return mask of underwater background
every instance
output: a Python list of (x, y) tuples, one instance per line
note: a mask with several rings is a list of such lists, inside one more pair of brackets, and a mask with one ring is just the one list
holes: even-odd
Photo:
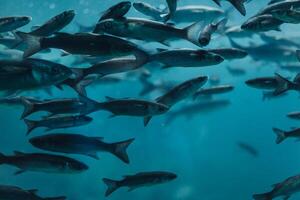
[[(272, 127), (287, 129), (298, 126), (298, 121), (286, 118), (286, 113), (300, 109), (298, 92), (291, 92), (280, 98), (263, 101), (261, 91), (248, 87), (244, 81), (253, 78), (273, 75), (278, 72), (292, 78), (294, 73), (280, 69), (280, 63), (258, 60), (254, 61), (250, 56), (240, 60), (226, 61), (219, 65), (200, 68), (181, 68), (161, 69), (153, 63), (146, 67), (155, 69), (151, 77), (153, 81), (163, 80), (178, 83), (202, 75), (220, 78), (220, 84), (232, 84), (235, 88), (233, 92), (214, 97), (213, 101), (220, 101), (225, 103), (215, 108), (201, 108), (193, 112), (173, 117), (171, 113), (155, 117), (148, 126), (144, 127), (141, 118), (123, 117), (109, 118), (109, 113), (100, 111), (90, 115), (94, 119), (93, 123), (82, 127), (52, 131), (54, 133), (75, 133), (103, 137), (105, 141), (112, 142), (135, 138), (134, 142), (128, 149), (131, 164), (127, 165), (107, 153), (99, 153), (100, 160), (95, 160), (88, 157), (74, 155), (70, 156), (86, 163), (90, 168), (85, 173), (68, 175), (28, 172), (14, 176), (15, 168), (5, 165), (0, 166), (1, 184), (16, 185), (26, 189), (38, 189), (41, 196), (65, 195), (71, 200), (90, 200), (103, 199), (106, 188), (101, 179), (105, 177), (119, 180), (124, 175), (144, 171), (170, 171), (177, 174), (178, 178), (170, 183), (154, 187), (142, 188), (128, 193), (126, 189), (121, 189), (108, 198), (112, 200), (128, 199), (159, 200), (218, 200), (222, 199), (241, 200), (251, 199), (253, 194), (271, 190), (271, 184), (279, 182), (290, 176), (300, 173), (300, 144), (289, 139), (280, 145), (276, 145)], [(75, 20), (63, 31), (74, 33), (78, 31), (77, 23), (91, 25), (97, 22), (100, 12), (120, 1), (112, 0), (0, 0), (0, 16), (27, 15), (33, 18), (30, 24), (20, 29), (27, 32), (31, 26), (41, 24), (53, 16), (65, 10), (72, 9), (76, 11)], [(0, 152), (11, 155), (14, 150), (26, 152), (43, 152), (31, 146), (28, 141), (30, 137), (46, 134), (42, 128), (34, 131), (28, 138), (25, 134), (27, 129), (20, 117), (24, 107), (12, 107), (1, 104), (0, 123)], [(89, 98), (104, 102), (106, 96), (117, 98), (128, 97), (135, 97), (152, 100), (161, 95), (159, 91), (140, 97), (142, 86), (135, 76), (127, 76), (120, 82), (87, 88)], [(233, 9), (229, 15), (229, 24), (239, 25), (266, 5), (266, 1), (254, 0), (247, 4), (247, 17), (243, 17)], [(27, 92), (26, 95), (44, 99), (58, 97), (76, 97), (76, 92), (66, 87), (63, 92), (53, 88), (53, 97), (44, 92)], [(286, 36), (297, 36), (300, 31), (299, 25), (283, 25), (282, 32), (270, 32), (271, 35)], [(43, 54), (42, 58), (72, 66), (72, 56), (60, 57), (55, 50), (50, 54)], [(209, 47), (231, 47), (227, 37), (218, 35), (212, 39)], [(254, 146), (260, 154), (255, 158), (237, 146), (240, 141)], [(178, 6), (202, 4), (217, 7), (212, 1), (198, 0), (180, 0)], [(234, 40), (244, 46), (263, 43), (258, 36)], [(172, 43), (173, 48), (198, 48), (185, 41), (177, 41)], [(227, 71), (228, 66), (243, 68), (247, 72), (241, 75), (232, 75)], [(196, 102), (191, 100), (185, 100), (172, 108), (172, 113)], [(144, 17), (132, 8), (127, 16)], [(155, 5), (166, 4), (163, 0), (144, 1)], [(223, 10), (229, 8), (230, 4), (224, 3)], [(295, 194), (294, 199), (300, 198), (300, 194)], [(204, 87), (210, 86), (208, 82)]]

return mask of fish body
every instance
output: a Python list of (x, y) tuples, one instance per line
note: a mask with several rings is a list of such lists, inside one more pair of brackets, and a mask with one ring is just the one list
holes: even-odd
[(67, 67), (63, 65), (44, 60), (38, 59), (24, 59), (26, 60), (18, 61), (10, 60), (4, 61), (0, 61), (0, 90), (27, 90), (45, 87), (54, 85), (59, 83), (67, 79), (73, 72)]
[(228, 85), (219, 85), (221, 86), (216, 86), (208, 88), (203, 88), (198, 91), (195, 94), (194, 92), (193, 98), (195, 99), (199, 97), (200, 96), (208, 96), (217, 94), (221, 94), (229, 92), (233, 90), (234, 88), (234, 86)]
[(120, 181), (116, 181), (108, 179), (103, 179), (104, 183), (108, 186), (108, 188), (104, 196), (108, 196), (112, 193), (118, 189), (122, 187), (129, 187), (129, 191), (131, 191), (135, 189), (140, 187), (151, 186), (164, 183), (169, 182), (177, 178), (177, 175), (173, 173), (167, 172), (144, 172), (128, 176), (124, 176), (124, 179)]
[(281, 183), (275, 184), (273, 190), (267, 193), (261, 194), (257, 194), (253, 195), (253, 198), (256, 200), (271, 200), (277, 197), (283, 197), (284, 199), (288, 199), (295, 193), (299, 192), (300, 190), (300, 176), (298, 175), (296, 176), (290, 177)]
[(227, 19), (223, 19), (217, 23), (211, 23), (205, 26), (201, 32), (198, 40), (200, 45), (202, 46), (206, 46), (210, 43), (213, 32), (214, 33), (221, 27), (225, 27), (226, 22), (227, 24)]
[(40, 127), (44, 127), (47, 128), (47, 131), (58, 129), (66, 128), (77, 127), (81, 126), (86, 125), (92, 122), (93, 119), (91, 117), (78, 115), (79, 116), (66, 116), (50, 117), (43, 119), (39, 121), (30, 120), (26, 119), (24, 120), (26, 124), (28, 129), (27, 131), (27, 135), (33, 131), (35, 129)]
[(164, 12), (158, 8), (155, 7), (150, 4), (144, 2), (138, 1), (133, 3), (133, 7), (139, 12), (145, 15), (150, 17), (155, 21), (163, 21), (163, 20), (162, 16), (161, 16)]
[(75, 16), (75, 11), (73, 10), (67, 10), (69, 11), (65, 11), (55, 16), (36, 29), (30, 32), (29, 34), (37, 36), (41, 36), (45, 37), (50, 36), (55, 33), (61, 30), (66, 26), (71, 23)]
[(38, 190), (34, 189), (30, 190), (25, 190), (21, 188), (16, 186), (4, 185), (0, 185), (0, 199), (3, 200), (64, 200), (67, 198), (62, 196), (60, 197), (43, 198), (37, 195)]
[(60, 156), (47, 154), (37, 153), (29, 154), (21, 152), (15, 152), (15, 155), (11, 156), (6, 156), (2, 154), (0, 156), (0, 164), (5, 164), (14, 166), (20, 169), (16, 174), (22, 173), (26, 171), (31, 171), (49, 173), (64, 173), (69, 174), (82, 172), (88, 169), (88, 166), (83, 163), (73, 159), (64, 156)]
[(284, 23), (283, 21), (273, 17), (271, 14), (263, 14), (265, 15), (260, 15), (256, 17), (250, 18), (249, 20), (242, 24), (241, 28), (248, 31), (259, 32), (264, 32), (273, 30), (277, 31), (281, 31), (280, 28), (280, 26)]
[(94, 56), (109, 56), (114, 57), (118, 56), (135, 55), (145, 55), (145, 52), (137, 47), (136, 45), (128, 41), (113, 36), (105, 35), (99, 35), (88, 33), (68, 34), (70, 33), (59, 33), (52, 37), (41, 37), (33, 36), (29, 34), (18, 32), (17, 34), (28, 44), (28, 48), (25, 51), (23, 57), (28, 57), (44, 49), (52, 48), (59, 49), (63, 50), (71, 54), (78, 54)]
[(200, 67), (216, 65), (222, 63), (224, 60), (221, 56), (205, 50), (181, 49), (177, 49), (179, 50), (165, 50), (157, 53), (150, 56), (150, 61), (153, 61), (161, 63), (164, 65), (163, 68), (176, 67)]
[(241, 49), (233, 48), (220, 48), (216, 49), (209, 49), (208, 51), (213, 53), (219, 55), (226, 60), (239, 59), (246, 57), (248, 55), (247, 51)]
[(75, 134), (51, 134), (49, 135), (45, 135), (37, 137), (31, 138), (29, 142), (34, 146), (41, 149), (49, 151), (62, 153), (73, 154), (79, 154), (88, 156), (97, 159), (99, 159), (97, 155), (98, 152), (106, 152), (110, 153), (114, 155), (124, 162), (128, 164), (129, 163), (129, 159), (126, 151), (128, 147), (135, 139), (131, 139), (124, 141), (113, 143), (107, 143), (103, 141), (103, 138), (97, 137), (88, 137), (83, 135)]
[(292, 119), (296, 119), (299, 120), (300, 118), (300, 112), (296, 111), (298, 112), (292, 112), (287, 115), (288, 117)]
[(154, 21), (136, 18), (123, 18), (121, 19), (110, 19), (104, 20), (98, 23), (96, 29), (95, 33), (105, 33), (121, 37), (129, 38), (146, 41), (159, 42), (165, 44), (169, 41), (181, 39), (187, 40), (195, 44), (198, 44), (195, 40), (195, 36), (200, 29), (199, 23), (196, 23), (183, 29), (177, 28), (173, 26)]
[(31, 17), (27, 16), (13, 16), (11, 17), (1, 17), (0, 20), (0, 33), (6, 32), (13, 31), (19, 28), (28, 24), (32, 19)]
[(280, 20), (286, 23), (299, 24), (300, 22), (300, 12), (296, 10), (292, 9), (290, 10), (275, 10), (271, 12), (272, 16), (279, 20)]

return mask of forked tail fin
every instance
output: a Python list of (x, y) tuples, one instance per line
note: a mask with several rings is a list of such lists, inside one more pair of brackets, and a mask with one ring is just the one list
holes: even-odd
[(103, 181), (107, 186), (107, 189), (105, 195), (106, 197), (110, 195), (119, 188), (118, 183), (118, 181), (115, 181), (110, 179), (104, 178)]

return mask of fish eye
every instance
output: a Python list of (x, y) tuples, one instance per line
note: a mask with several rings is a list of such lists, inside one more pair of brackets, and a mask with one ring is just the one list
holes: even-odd
[(112, 22), (108, 21), (110, 22), (106, 22), (104, 25), (105, 28), (107, 29), (111, 29), (112, 27)]

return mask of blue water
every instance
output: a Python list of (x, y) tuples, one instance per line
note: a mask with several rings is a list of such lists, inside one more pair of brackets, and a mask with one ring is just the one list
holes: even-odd
[[(90, 136), (103, 136), (107, 142), (112, 142), (135, 138), (134, 143), (129, 147), (128, 151), (131, 163), (126, 165), (110, 154), (100, 153), (100, 160), (96, 160), (83, 156), (69, 155), (90, 165), (90, 170), (80, 174), (66, 175), (29, 172), (16, 176), (12, 175), (17, 168), (9, 166), (0, 166), (0, 184), (16, 185), (26, 189), (38, 189), (41, 196), (56, 196), (65, 195), (71, 200), (94, 200), (103, 199), (106, 188), (101, 179), (105, 177), (119, 180), (123, 175), (132, 174), (142, 171), (154, 171), (158, 170), (175, 172), (178, 176), (176, 180), (163, 185), (138, 189), (132, 192), (128, 192), (124, 188), (115, 192), (109, 199), (114, 200), (139, 200), (218, 200), (222, 199), (241, 200), (251, 199), (252, 194), (270, 190), (272, 184), (279, 182), (290, 176), (300, 173), (300, 145), (292, 140), (288, 140), (279, 145), (275, 145), (275, 136), (272, 131), (272, 127), (287, 129), (298, 126), (299, 122), (287, 118), (285, 114), (299, 109), (299, 94), (295, 92), (290, 92), (284, 97), (267, 101), (262, 101), (262, 91), (247, 87), (244, 82), (248, 79), (263, 76), (271, 76), (276, 71), (292, 77), (292, 73), (278, 70), (277, 63), (271, 63), (256, 61), (248, 58), (223, 63), (219, 65), (205, 68), (174, 68), (167, 70), (156, 70), (151, 79), (153, 81), (161, 79), (178, 83), (200, 75), (219, 76), (222, 84), (231, 84), (236, 87), (233, 92), (215, 97), (221, 100), (230, 100), (231, 105), (208, 112), (199, 112), (192, 117), (179, 117), (170, 123), (165, 123), (167, 115), (155, 117), (148, 127), (143, 126), (142, 119), (125, 117), (108, 118), (109, 114), (105, 112), (99, 112), (91, 114), (94, 119), (93, 123), (82, 127), (71, 129), (52, 131), (56, 133), (78, 133)], [(0, 16), (21, 15), (28, 15), (33, 17), (32, 22), (20, 30), (29, 31), (31, 26), (41, 24), (51, 17), (67, 9), (75, 9), (77, 14), (75, 20), (63, 31), (70, 32), (77, 32), (76, 21), (82, 24), (91, 25), (97, 21), (100, 13), (118, 1), (112, 0), (103, 1), (99, 0), (0, 0)], [(23, 121), (19, 120), (24, 107), (15, 107), (1, 106), (0, 123), (0, 152), (11, 155), (14, 150), (26, 152), (43, 152), (29, 145), (28, 139), (33, 136), (43, 135), (45, 130), (39, 129), (33, 132), (30, 137), (25, 137), (26, 127)], [(99, 101), (104, 101), (106, 95), (117, 98), (126, 97), (138, 97), (142, 86), (134, 77), (129, 77), (120, 83), (88, 88), (89, 97)], [(265, 1), (254, 0), (247, 5), (247, 17), (243, 17), (234, 10), (230, 15), (230, 24), (240, 24), (260, 9), (266, 5)], [(236, 143), (240, 141), (246, 142), (257, 149), (260, 154), (255, 158), (239, 148)], [(298, 25), (283, 25), (283, 32), (270, 32), (277, 36), (296, 35), (299, 30)], [(246, 75), (235, 77), (228, 73), (225, 66), (241, 67), (247, 71)], [(211, 41), (210, 47), (226, 47), (230, 45), (226, 37), (219, 37)], [(53, 89), (53, 97), (76, 97), (76, 92), (66, 88), (63, 92)], [(179, 1), (179, 5), (199, 4), (215, 6), (214, 2), (201, 0)], [(172, 42), (172, 47), (196, 47), (184, 41)], [(174, 111), (193, 103), (190, 99), (172, 107)], [(45, 92), (30, 92), (30, 96), (49, 98)], [(70, 66), (72, 57), (58, 58), (62, 64)], [(162, 94), (155, 92), (142, 98), (152, 100)], [(51, 60), (57, 59), (55, 51), (52, 55), (43, 55), (43, 58)], [(164, 4), (163, 0), (152, 0), (147, 2), (155, 5)], [(247, 45), (250, 39), (235, 40), (240, 44)], [(142, 16), (132, 9), (128, 16)], [(260, 40), (255, 36), (251, 41), (260, 45)], [(224, 3), (223, 9), (229, 8), (229, 4)], [(300, 198), (300, 195), (295, 195), (293, 199)]]

